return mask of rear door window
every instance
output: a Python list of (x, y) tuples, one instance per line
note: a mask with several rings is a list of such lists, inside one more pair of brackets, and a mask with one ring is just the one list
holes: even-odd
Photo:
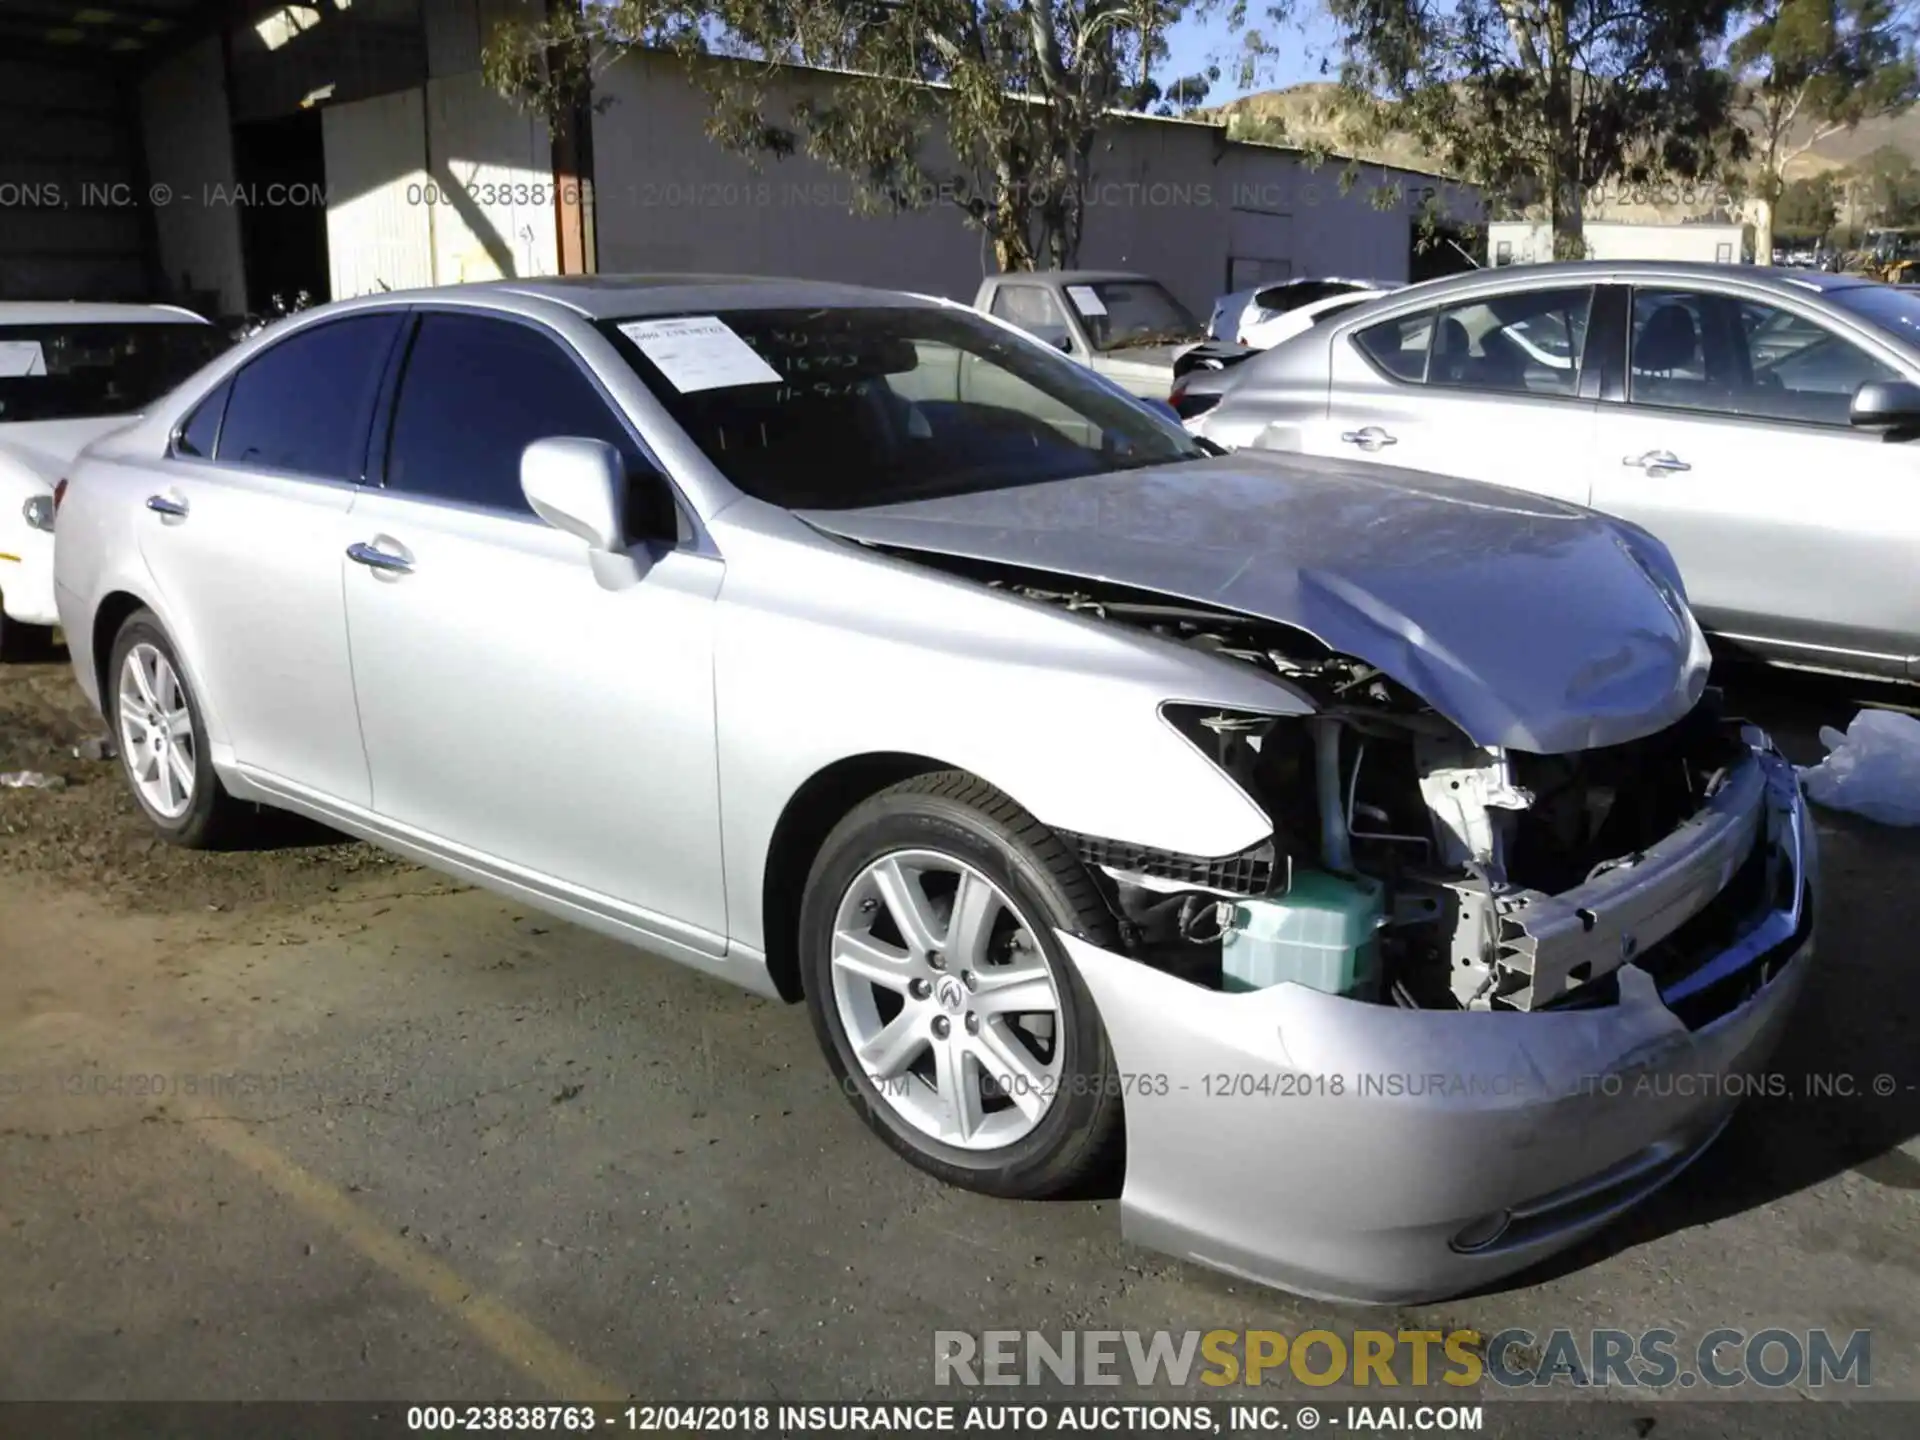
[(382, 311), (333, 321), (302, 330), (265, 350), (236, 373), (218, 439), (217, 458), (221, 463), (288, 472), (326, 480), (358, 482), (363, 478), (367, 435), (388, 354), (404, 320), (403, 312)]
[(1384, 321), (1360, 331), (1352, 338), (1367, 358), (1393, 378), (1410, 383), (1420, 383), (1425, 377), (1429, 349), (1436, 311), (1427, 311)]
[(1572, 396), (1578, 391), (1581, 358), (1592, 297), (1590, 286), (1525, 291), (1478, 299), (1448, 309), (1438, 317), (1426, 379), (1427, 384), (1487, 392)]

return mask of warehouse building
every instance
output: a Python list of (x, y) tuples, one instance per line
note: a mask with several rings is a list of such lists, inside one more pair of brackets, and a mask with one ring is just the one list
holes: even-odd
[[(671, 56), (631, 55), (600, 76), (589, 131), (573, 142), (491, 91), (480, 74), (484, 38), (525, 0), (312, 0), (296, 5), (137, 0), (89, 10), (65, 0), (12, 0), (0, 20), (0, 298), (167, 298), (219, 316), (261, 311), (303, 292), (315, 301), (428, 284), (583, 271), (699, 270), (849, 280), (967, 298), (993, 265), (991, 248), (950, 203), (880, 217), (854, 214), (849, 180), (804, 157), (749, 163), (706, 138), (709, 96)], [(1344, 187), (1337, 162), (1316, 169), (1295, 151), (1235, 142), (1207, 123), (1116, 115), (1097, 144), (1080, 263), (1152, 272), (1201, 314), (1219, 292), (1289, 275), (1340, 273), (1404, 280), (1417, 268), (1463, 264), (1448, 247), (1415, 255), (1423, 207), (1470, 225), (1481, 217), (1474, 195), (1430, 176), (1372, 168)], [(794, 98), (838, 81), (824, 72), (788, 70), (779, 83)]]

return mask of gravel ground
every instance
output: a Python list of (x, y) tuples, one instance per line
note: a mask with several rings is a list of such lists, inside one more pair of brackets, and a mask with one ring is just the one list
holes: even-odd
[[(228, 855), (175, 852), (147, 838), (114, 764), (74, 754), (99, 728), (59, 663), (0, 670), (0, 770), (58, 774), (61, 790), (0, 790), (0, 1192), (0, 1396), (19, 1398), (849, 1399), (929, 1394), (935, 1329), (1572, 1328), (1872, 1330), (1874, 1394), (1920, 1399), (1920, 1049), (1912, 936), (1920, 931), (1920, 836), (1823, 815), (1823, 959), (1778, 1063), (1794, 1093), (1754, 1101), (1684, 1180), (1583, 1249), (1496, 1292), (1409, 1310), (1365, 1311), (1266, 1292), (1123, 1244), (1113, 1201), (1012, 1205), (941, 1188), (904, 1166), (867, 1134), (829, 1081), (802, 1012), (760, 1001), (326, 833), (291, 825), (272, 848)], [(1734, 700), (1810, 761), (1819, 723), (1843, 723), (1863, 696), (1856, 686), (1730, 677)], [(1887, 1099), (1805, 1094), (1808, 1075), (1896, 1076)]]

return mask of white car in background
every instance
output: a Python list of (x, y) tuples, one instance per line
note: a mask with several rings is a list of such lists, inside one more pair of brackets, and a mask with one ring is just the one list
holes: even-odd
[(1237, 343), (1252, 349), (1267, 350), (1333, 316), (1344, 313), (1368, 301), (1390, 293), (1388, 289), (1376, 288), (1337, 292), (1281, 312), (1261, 312), (1262, 318), (1242, 321)]
[(11, 658), (44, 644), (57, 620), (52, 582), (54, 491), (81, 447), (121, 425), (227, 347), (227, 335), (191, 311), (169, 306), (64, 302), (0, 302), (0, 658)]
[(1209, 324), (1209, 333), (1215, 338), (1250, 345), (1249, 327), (1265, 324), (1284, 314), (1327, 299), (1363, 291), (1385, 291), (1399, 288), (1396, 282), (1340, 277), (1319, 277), (1284, 280), (1226, 295), (1216, 302)]

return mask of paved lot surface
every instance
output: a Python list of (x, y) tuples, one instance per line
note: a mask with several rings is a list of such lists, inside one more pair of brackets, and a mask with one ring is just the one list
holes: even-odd
[[(1499, 1292), (1401, 1312), (1332, 1307), (1257, 1289), (1125, 1245), (1113, 1200), (1026, 1206), (965, 1195), (925, 1181), (870, 1138), (827, 1078), (802, 1012), (757, 1000), (368, 850), (304, 833), (266, 852), (189, 856), (146, 840), (114, 766), (71, 753), (96, 728), (59, 664), (0, 671), (0, 769), (59, 772), (64, 791), (0, 791), (0, 1397), (21, 1398), (852, 1399), (930, 1395), (934, 1330), (1029, 1329), (1671, 1328), (1692, 1338), (1715, 1326), (1871, 1329), (1874, 1391), (1920, 1399), (1920, 835), (1825, 819), (1824, 960), (1778, 1064), (1793, 1093), (1754, 1101), (1684, 1182), (1582, 1251)], [(1736, 678), (1737, 702), (1815, 759), (1814, 727), (1852, 714), (1857, 688)], [(1836, 1072), (1898, 1081), (1890, 1098), (1807, 1095), (1806, 1076)]]

